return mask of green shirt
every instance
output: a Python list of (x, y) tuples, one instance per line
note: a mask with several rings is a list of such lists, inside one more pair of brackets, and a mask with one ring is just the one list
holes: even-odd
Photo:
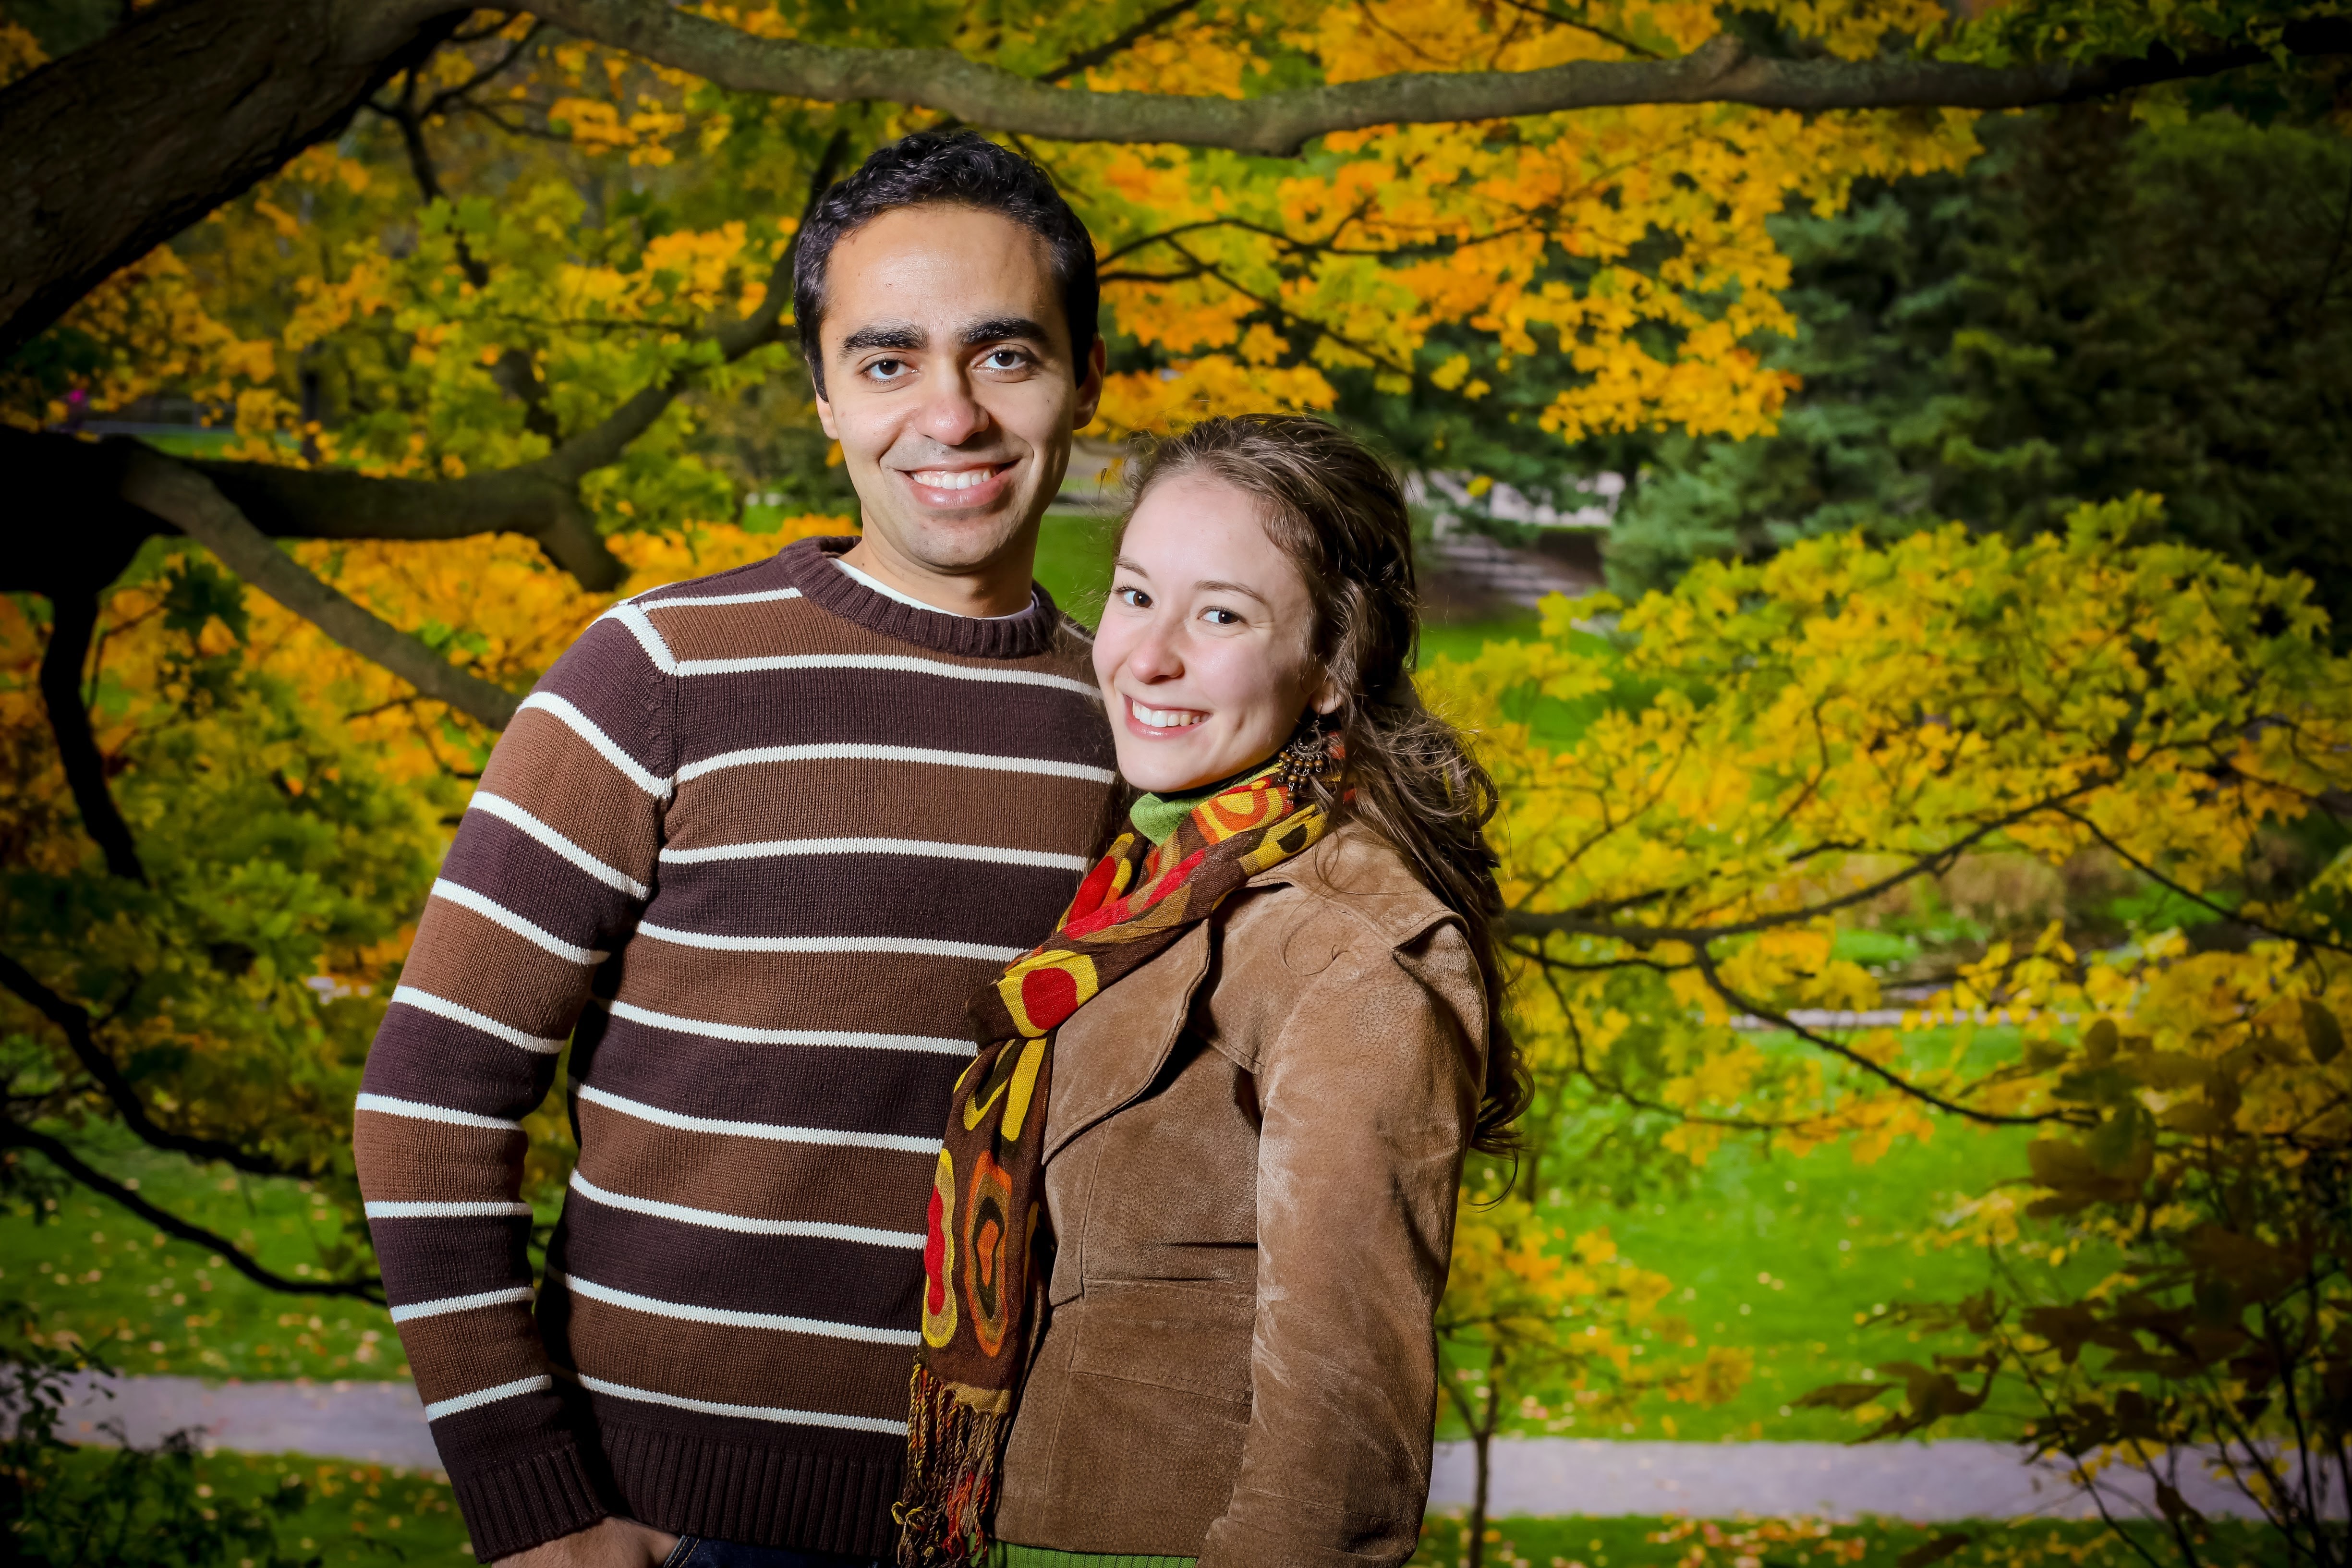
[[(1278, 765), (1279, 756), (1253, 765), (1225, 778), (1181, 794), (1164, 796), (1151, 794), (1141, 795), (1129, 809), (1131, 825), (1155, 846), (1165, 844), (1183, 820), (1202, 801), (1238, 784), (1271, 773)], [(1161, 1560), (1134, 1559), (1139, 1563)]]
[(1197, 1558), (1182, 1557), (1082, 1553), (997, 1542), (990, 1547), (985, 1568), (1194, 1568)]

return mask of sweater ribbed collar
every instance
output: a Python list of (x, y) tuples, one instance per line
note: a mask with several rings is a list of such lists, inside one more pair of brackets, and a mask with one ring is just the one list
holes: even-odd
[(1034, 586), (1032, 605), (1019, 615), (994, 618), (966, 617), (904, 603), (874, 591), (837, 568), (833, 561), (857, 543), (856, 535), (803, 539), (786, 547), (776, 558), (790, 585), (818, 605), (873, 632), (939, 652), (978, 658), (1017, 659), (1043, 654), (1052, 648), (1060, 613), (1043, 586)]

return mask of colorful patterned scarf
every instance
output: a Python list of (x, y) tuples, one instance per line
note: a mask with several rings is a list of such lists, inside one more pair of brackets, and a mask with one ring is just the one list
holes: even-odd
[(1043, 1146), (1055, 1032), (1071, 1015), (1111, 984), (1148, 963), (1251, 878), (1303, 852), (1325, 835), (1328, 821), (1320, 807), (1297, 805), (1270, 767), (1199, 803), (1165, 843), (1155, 847), (1138, 832), (1124, 833), (1086, 878), (1054, 934), (973, 998), (970, 1010), (980, 1052), (957, 1083), (928, 1213), (921, 1339), (911, 1385), (907, 1471), (896, 1516), (903, 1528), (898, 1561), (906, 1568), (981, 1562), (987, 1542), (1002, 1453), (1044, 1297)]

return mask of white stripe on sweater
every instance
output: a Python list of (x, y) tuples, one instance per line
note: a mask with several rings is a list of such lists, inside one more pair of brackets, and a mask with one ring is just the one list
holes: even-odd
[(438, 1106), (366, 1092), (356, 1096), (355, 1110), (371, 1111), (445, 1124), (508, 1131), (520, 1131), (520, 1122)]
[(427, 1405), (424, 1412), (428, 1422), (514, 1396), (551, 1389), (554, 1381), (549, 1374), (540, 1374)]
[(497, 1306), (528, 1303), (533, 1299), (530, 1287), (522, 1286), (393, 1307), (389, 1309), (389, 1316), (395, 1323)]
[(553, 955), (577, 964), (591, 965), (602, 963), (610, 954), (572, 944), (483, 894), (442, 878), (432, 884), (431, 894), (469, 910), (522, 937)]
[(871, 1133), (692, 1117), (631, 1100), (581, 1083), (572, 1089), (579, 1099), (652, 1124), (688, 1131), (817, 1146), (866, 1148), (935, 1157), (941, 1146), (940, 1139), (893, 1134)]
[(821, 1031), (755, 1028), (667, 1015), (617, 1000), (603, 1004), (614, 1016), (647, 1026), (737, 1043), (790, 1045), (909, 1050), (968, 1058), (977, 1054), (973, 1041), (940, 1037), (838, 1031)]
[(631, 632), (655, 666), (664, 673), (675, 676), (677, 672), (677, 663), (661, 635), (647, 617), (644, 610), (627, 600), (609, 608), (599, 619), (614, 619)]
[(663, 848), (658, 857), (662, 862), (686, 864), (802, 855), (900, 855), (1084, 872), (1091, 864), (1083, 857), (1059, 853), (887, 837), (833, 837), (761, 841), (689, 849)]
[(650, 899), (653, 889), (618, 868), (604, 861), (519, 804), (487, 791), (477, 789), (468, 806), (505, 821), (605, 885), (640, 900)]
[(967, 958), (1003, 963), (1021, 956), (1026, 949), (931, 939), (886, 937), (794, 938), (739, 937), (688, 931), (641, 921), (636, 929), (638, 935), (679, 945), (727, 952), (812, 954), (836, 953), (891, 953), (937, 957)]
[(499, 1022), (467, 1006), (405, 984), (397, 986), (392, 996), (392, 1005), (404, 1005), (466, 1026), (533, 1054), (552, 1055), (562, 1051), (563, 1040), (537, 1037)]
[(534, 710), (549, 713), (579, 735), (641, 790), (667, 803), (673, 795), (672, 781), (656, 777), (639, 764), (604, 731), (567, 700), (551, 693), (536, 692), (524, 699), (516, 711)]
[(676, 672), (681, 677), (776, 671), (827, 669), (870, 670), (935, 676), (951, 679), (1034, 686), (1067, 690), (1099, 703), (1102, 700), (1098, 687), (1066, 677), (1024, 670), (956, 665), (940, 660), (899, 655), (825, 654), (766, 656), (677, 661)]
[(599, 1302), (675, 1321), (737, 1328), (758, 1329), (847, 1340), (859, 1342), (915, 1347), (921, 1336), (914, 1330), (877, 1328), (791, 1316), (712, 1308), (658, 1300), (596, 1283), (573, 1274), (549, 1271), (548, 1279), (575, 1294)]
[(891, 1231), (870, 1227), (813, 1221), (761, 1219), (613, 1193), (597, 1186), (575, 1169), (568, 1184), (590, 1201), (630, 1212), (699, 1226), (747, 1235), (822, 1239), (919, 1250), (925, 1245), (925, 1233)]
[(533, 1212), (530, 1205), (515, 1202), (407, 1201), (370, 1201), (363, 1205), (365, 1216), (370, 1219), (436, 1219), (530, 1216)]
[(633, 602), (641, 609), (649, 612), (678, 607), (715, 606), (789, 600), (802, 597), (802, 591), (796, 588), (725, 595), (684, 595), (665, 599), (654, 599), (640, 595)]
[(1118, 776), (1109, 769), (1048, 759), (1013, 758), (921, 748), (857, 743), (815, 743), (801, 745), (752, 748), (720, 754), (680, 767), (676, 776), (678, 783), (726, 768), (763, 763), (835, 761), (860, 761), (933, 765), (1076, 778), (1108, 785)]
[(613, 1397), (660, 1405), (704, 1415), (752, 1419), (794, 1425), (825, 1426), (872, 1433), (903, 1438), (907, 1433), (906, 1422), (783, 1408), (723, 1404), (641, 1389), (569, 1371), (563, 1375), (589, 1391)]

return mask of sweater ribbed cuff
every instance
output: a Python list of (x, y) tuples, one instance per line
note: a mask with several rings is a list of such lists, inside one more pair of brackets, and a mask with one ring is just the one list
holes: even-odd
[(476, 1561), (484, 1564), (591, 1527), (611, 1512), (601, 1498), (576, 1447), (567, 1445), (506, 1466), (451, 1477), (452, 1489), (469, 1531), (471, 1550)]

